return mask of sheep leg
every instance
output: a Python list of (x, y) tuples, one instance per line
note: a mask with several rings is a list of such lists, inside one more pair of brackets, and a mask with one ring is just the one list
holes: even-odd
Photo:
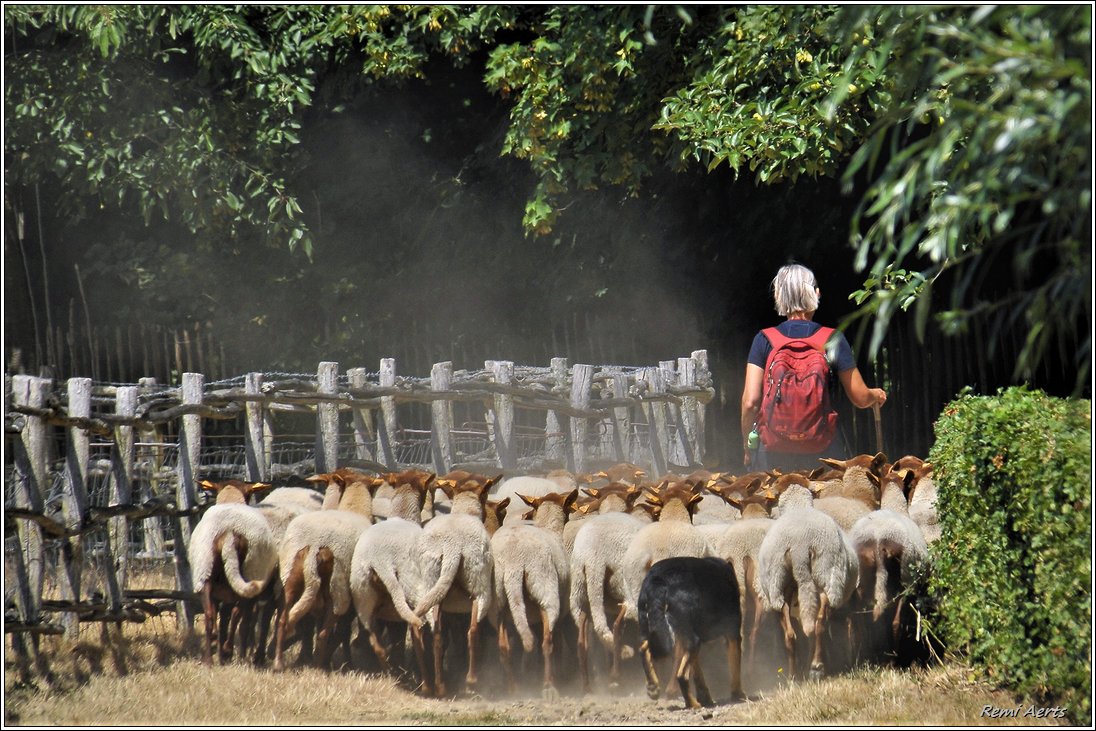
[(291, 610), (300, 598), (303, 592), (303, 561), (308, 549), (303, 547), (295, 556), (287, 580), (283, 586), (283, 597), (278, 615), (275, 643), (275, 654), (273, 668), (276, 672), (284, 669), (284, 659), (283, 655), (287, 636), (295, 627), (289, 623), (289, 617)]
[(646, 690), (649, 697), (653, 700), (659, 699), (659, 690), (660, 686), (650, 649), (649, 640), (644, 640), (639, 647), (646, 679)]
[(579, 671), (583, 692), (590, 693), (589, 665), (589, 638), (588, 634), (589, 624), (589, 616), (584, 612), (580, 611), (576, 621), (578, 629), (577, 650), (578, 657)]
[(820, 680), (825, 674), (824, 645), (825, 636), (828, 632), (830, 609), (828, 596), (822, 592), (819, 596), (819, 606), (816, 624), (814, 630), (814, 647), (809, 674), (811, 680)]
[(625, 607), (622, 602), (612, 628), (613, 640), (613, 647), (610, 668), (610, 686), (617, 686), (620, 676), (620, 660), (622, 655), (623, 635), (623, 624), (625, 617)]
[(482, 599), (476, 598), (472, 600), (470, 622), (468, 633), (468, 670), (466, 676), (466, 689), (474, 693), (478, 685), (477, 666), (477, 656), (479, 629), (479, 615)]
[(781, 619), (781, 627), (782, 627), (788, 667), (788, 677), (793, 678), (797, 678), (796, 647), (796, 636), (794, 626), (792, 623), (791, 612), (789, 604), (785, 602), (782, 608)]
[(750, 625), (748, 657), (748, 663), (752, 668), (756, 660), (756, 649), (759, 636), (762, 628), (767, 622), (770, 616), (769, 612), (765, 610), (762, 605), (760, 595), (751, 591), (752, 605), (752, 618)]
[(894, 613), (890, 629), (891, 651), (895, 659), (898, 660), (898, 654), (900, 650), (901, 635), (902, 613), (904, 597), (900, 595), (895, 602)]
[(326, 601), (323, 609), (321, 626), (317, 634), (316, 645), (316, 660), (319, 667), (326, 670), (330, 670), (335, 647), (336, 624), (338, 620), (330, 601)]
[(425, 695), (432, 695), (433, 691), (429, 675), (429, 670), (426, 662), (423, 629), (421, 625), (419, 626), (410, 626), (413, 648), (419, 670), (420, 678), (423, 685), (423, 691)]
[(214, 642), (214, 627), (216, 623), (217, 614), (212, 593), (212, 582), (207, 581), (202, 588), (201, 594), (205, 624), (204, 631), (205, 639), (203, 643), (203, 651), (202, 662), (206, 665), (212, 665), (212, 646)]
[(433, 630), (433, 647), (435, 682), (434, 686), (436, 697), (443, 697), (447, 695), (447, 690), (443, 675), (443, 660), (444, 648), (442, 614), (440, 606), (436, 606), (430, 610), (434, 613)]
[(730, 680), (732, 701), (744, 700), (745, 695), (742, 689), (741, 676), (742, 643), (739, 638), (727, 638), (726, 647)]
[(280, 587), (280, 582), (275, 578), (270, 583), (268, 590), (270, 595), (260, 607), (258, 619), (258, 639), (255, 652), (254, 663), (257, 667), (265, 665), (268, 648), (269, 633), (271, 624), (276, 613), (279, 610), (284, 597)]
[(381, 640), (381, 624), (379, 618), (374, 615), (370, 620), (369, 626), (367, 630), (371, 647), (380, 665), (383, 672), (391, 674), (392, 670), (389, 660), (389, 652)]
[(234, 649), (233, 639), (240, 622), (240, 609), (238, 604), (222, 604), (218, 611), (218, 626), (217, 630), (218, 658), (221, 664), (226, 664), (232, 657)]
[(542, 636), (542, 650), (544, 665), (544, 684), (542, 694), (546, 700), (558, 700), (558, 692), (555, 686), (555, 679), (552, 658), (554, 650), (554, 642), (553, 629), (547, 611), (542, 608), (540, 611), (541, 615)]
[(512, 650), (507, 623), (504, 617), (500, 617), (498, 629), (498, 640), (500, 656), (508, 691), (512, 694), (516, 689), (516, 684), (513, 676), (512, 663)]

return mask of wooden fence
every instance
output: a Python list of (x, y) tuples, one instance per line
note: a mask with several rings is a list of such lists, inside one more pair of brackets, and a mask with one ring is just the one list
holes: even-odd
[[(23, 375), (6, 377), (5, 528), (5, 633), (12, 633), (17, 652), (30, 652), (38, 634), (59, 632), (74, 638), (81, 622), (143, 621), (146, 616), (168, 609), (189, 626), (197, 605), (186, 555), (190, 534), (206, 504), (196, 488), (197, 480), (235, 478), (286, 484), (343, 465), (377, 470), (419, 467), (441, 474), (456, 468), (517, 474), (559, 466), (580, 472), (619, 461), (632, 461), (656, 473), (699, 466), (705, 457), (705, 406), (715, 395), (705, 350), (651, 367), (592, 366), (554, 358), (548, 368), (518, 366), (508, 361), (487, 361), (481, 372), (454, 371), (450, 362), (435, 363), (428, 378), (399, 377), (394, 359), (382, 359), (377, 373), (354, 367), (341, 374), (337, 362), (320, 363), (316, 374), (252, 374), (208, 384), (203, 373), (184, 373), (179, 387), (165, 387), (148, 378), (134, 385), (97, 384), (88, 378), (72, 378), (58, 391), (50, 379)], [(134, 587), (132, 577), (150, 565), (174, 573), (173, 586)], [(43, 619), (51, 612), (60, 616), (56, 623)]]

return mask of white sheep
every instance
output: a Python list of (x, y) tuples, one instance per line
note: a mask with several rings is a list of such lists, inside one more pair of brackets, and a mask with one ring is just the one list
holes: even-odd
[(828, 473), (818, 478), (822, 485), (816, 490), (815, 498), (822, 498), (834, 495), (860, 500), (871, 510), (878, 509), (880, 495), (879, 480), (889, 467), (884, 453), (878, 453), (874, 455), (861, 454), (848, 460), (836, 460), (825, 458), (819, 460), (825, 465), (841, 473), (842, 477), (839, 485)]
[(280, 577), (284, 595), (283, 604), (278, 616), (274, 670), (284, 669), (283, 653), (286, 641), (300, 620), (308, 615), (319, 615), (320, 625), (317, 637), (317, 660), (321, 667), (327, 667), (331, 661), (332, 640), (336, 621), (350, 610), (351, 602), (349, 576), (354, 550), (360, 535), (372, 525), (372, 493), (384, 481), (343, 467), (333, 472), (313, 476), (308, 480), (326, 484), (324, 509), (303, 514), (289, 524), (279, 550)]
[[(258, 483), (245, 483), (235, 479), (216, 483), (201, 481), (201, 487), (217, 492), (217, 503), (207, 509), (192, 532), (188, 553), (193, 585), (201, 596), (205, 621), (205, 640), (203, 644), (203, 663), (211, 664), (218, 605), (246, 605), (245, 633), (249, 633), (254, 601), (260, 594), (273, 576), (278, 560), (277, 546), (269, 524), (259, 511), (245, 503), (249, 493), (268, 486)], [(236, 622), (230, 622), (223, 613), (220, 622), (221, 645), (219, 655), (223, 664), (231, 655), (231, 638)]]
[[(704, 524), (697, 527), (706, 537), (712, 549), (712, 554), (730, 564), (735, 572), (740, 590), (741, 614), (743, 621), (743, 637), (747, 639), (748, 657), (751, 662), (754, 658), (758, 637), (768, 615), (761, 600), (758, 565), (760, 546), (774, 522), (769, 513), (776, 503), (776, 495), (770, 490), (751, 494), (747, 497), (742, 497), (738, 489), (729, 485), (707, 488), (741, 512), (741, 518), (729, 524)], [(752, 481), (751, 489), (761, 484), (761, 478)]]
[(940, 528), (938, 523), (937, 500), (937, 488), (933, 478), (933, 465), (913, 456), (906, 456), (894, 463), (893, 470), (911, 470), (917, 477), (908, 495), (908, 515), (920, 527), (925, 540), (930, 545), (940, 538)]
[(421, 618), (431, 613), (430, 623), (433, 628), (434, 691), (439, 697), (447, 694), (443, 673), (444, 650), (442, 620), (443, 612), (470, 615), (468, 635), (468, 666), (465, 680), (467, 688), (473, 691), (479, 683), (477, 666), (479, 625), (491, 609), (493, 593), (493, 567), (489, 536), (484, 525), (485, 505), (490, 490), (498, 478), (480, 480), (471, 478), (455, 485), (447, 481), (442, 486), (451, 503), (450, 513), (433, 517), (424, 527), (419, 543), (420, 566), (426, 590), (415, 608), (415, 615)]
[(369, 634), (369, 639), (375, 654), (383, 669), (390, 673), (390, 649), (382, 640), (381, 622), (404, 622), (410, 630), (419, 673), (428, 693), (430, 680), (426, 665), (421, 619), (414, 614), (413, 607), (422, 594), (422, 580), (418, 557), (418, 545), (422, 532), (420, 523), (425, 497), (435, 479), (435, 475), (417, 469), (383, 475), (384, 483), (394, 487), (390, 496), (389, 517), (363, 532), (358, 539), (350, 566), (350, 588), (357, 617)]
[[(322, 507), (323, 497), (316, 489), (309, 487), (288, 486), (274, 489), (254, 506), (270, 524), (276, 546), (280, 546), (290, 522), (301, 514), (318, 510)], [(277, 603), (282, 591), (279, 578), (276, 573), (274, 578), (257, 601), (259, 635), (257, 639), (255, 661), (258, 666), (265, 663), (267, 647), (267, 638)], [(246, 652), (252, 638), (250, 632), (244, 631), (241, 648)], [(233, 616), (233, 623), (238, 624), (242, 618), (235, 610)]]
[(789, 480), (799, 479), (785, 488), (779, 498), (780, 515), (763, 540), (758, 556), (762, 598), (767, 608), (780, 613), (791, 677), (797, 677), (795, 633), (790, 610), (798, 598), (799, 622), (806, 637), (814, 642), (810, 671), (811, 678), (821, 677), (825, 670), (823, 639), (827, 632), (832, 610), (844, 606), (855, 590), (858, 576), (858, 562), (856, 553), (848, 537), (831, 517), (813, 508), (813, 497), (805, 477), (789, 474)]
[(862, 606), (870, 611), (871, 622), (861, 635), (870, 638), (873, 646), (880, 629), (886, 633), (887, 638), (880, 647), (887, 655), (896, 652), (899, 646), (903, 605), (903, 589), (909, 586), (918, 567), (928, 560), (928, 547), (920, 528), (907, 514), (906, 495), (918, 478), (913, 470), (893, 471), (884, 476), (882, 483), (881, 508), (860, 519), (853, 527), (850, 536), (860, 561), (858, 595)]
[[(619, 676), (619, 662), (622, 653), (621, 634), (624, 612), (625, 587), (622, 567), (625, 553), (633, 537), (646, 525), (651, 524), (651, 516), (640, 508), (637, 513), (615, 512), (594, 515), (582, 521), (582, 526), (576, 534), (570, 558), (570, 579), (569, 606), (578, 630), (578, 654), (580, 675), (584, 690), (589, 691), (589, 623), (610, 653), (610, 683), (617, 683)], [(612, 609), (615, 619), (611, 630), (607, 614)]]
[(538, 497), (518, 496), (533, 509), (532, 524), (503, 525), (491, 538), (491, 548), (494, 564), (494, 597), (498, 615), (499, 647), (507, 680), (512, 691), (515, 685), (511, 669), (508, 618), (513, 625), (527, 654), (533, 651), (535, 640), (530, 624), (535, 623), (541, 627), (541, 648), (543, 660), (543, 695), (550, 699), (558, 698), (552, 661), (554, 645), (554, 632), (560, 616), (561, 600), (566, 591), (569, 569), (562, 539), (564, 526), (578, 496), (577, 488), (565, 494), (553, 493)]

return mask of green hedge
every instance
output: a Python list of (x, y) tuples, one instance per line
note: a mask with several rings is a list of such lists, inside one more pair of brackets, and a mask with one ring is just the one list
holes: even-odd
[(1090, 725), (1091, 629), (1091, 402), (1059, 399), (1025, 388), (1010, 388), (988, 398), (964, 393), (946, 407), (936, 424), (936, 441), (930, 453), (937, 487), (942, 537), (933, 548), (934, 568), (929, 590), (938, 606), (937, 629), (948, 648), (962, 651), (996, 683), (1064, 708), (1072, 722)]

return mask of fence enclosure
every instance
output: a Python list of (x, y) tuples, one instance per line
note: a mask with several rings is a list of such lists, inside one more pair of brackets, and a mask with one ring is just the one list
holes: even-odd
[(197, 604), (186, 553), (190, 534), (207, 502), (197, 489), (198, 480), (235, 478), (279, 484), (302, 484), (302, 478), (343, 465), (378, 471), (417, 467), (441, 474), (459, 468), (491, 473), (519, 474), (560, 467), (582, 473), (627, 460), (656, 474), (699, 467), (705, 459), (705, 407), (715, 395), (705, 350), (651, 367), (592, 366), (554, 358), (548, 368), (519, 366), (509, 361), (486, 361), (483, 371), (454, 371), (450, 361), (433, 364), (429, 378), (399, 376), (394, 358), (382, 359), (377, 373), (358, 367), (340, 373), (337, 362), (321, 362), (315, 374), (249, 374), (208, 384), (203, 373), (183, 373), (179, 387), (166, 387), (149, 378), (134, 384), (94, 384), (90, 378), (71, 378), (57, 391), (50, 379), (16, 374), (5, 379), (5, 565), (6, 633), (12, 633), (16, 652), (30, 651), (26, 639), (42, 633), (76, 636), (81, 622), (141, 621), (164, 610), (175, 611), (180, 623), (190, 625)]

